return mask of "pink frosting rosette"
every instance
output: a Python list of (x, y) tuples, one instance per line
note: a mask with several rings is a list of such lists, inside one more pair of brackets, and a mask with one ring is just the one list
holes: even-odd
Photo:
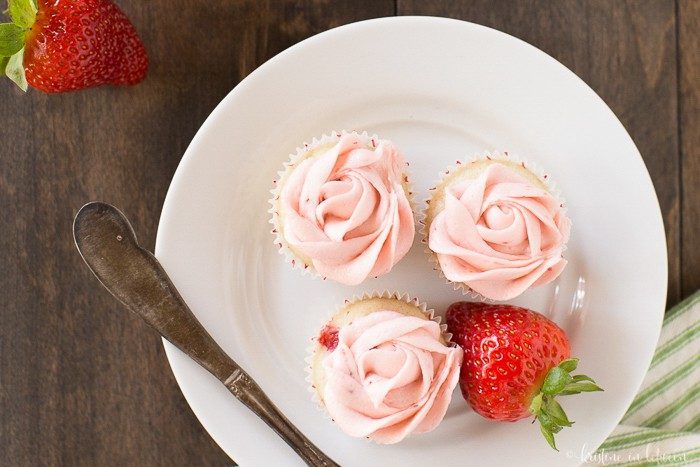
[(476, 179), (464, 180), (457, 179), (444, 188), (444, 208), (434, 216), (428, 230), (428, 246), (436, 255), (442, 272), (449, 281), (464, 284), (484, 297), (496, 300), (509, 300), (519, 295), (530, 287), (550, 282), (559, 275), (568, 262), (561, 255), (569, 238), (571, 223), (561, 203), (546, 189), (533, 183), (512, 169), (501, 163), (490, 163)]
[(406, 164), (401, 154), (391, 142), (372, 139), (355, 133), (339, 135), (335, 143), (307, 149), (312, 155), (293, 162), (282, 180), (278, 202), (279, 229), (285, 243), (299, 262), (314, 269), (321, 275), (347, 285), (357, 285), (368, 277), (386, 274), (410, 249), (414, 236), (414, 217), (407, 195), (403, 170)]
[(367, 437), (379, 443), (388, 444), (399, 442), (411, 433), (421, 433), (433, 430), (443, 419), (458, 379), (463, 353), (461, 348), (448, 346), (441, 341), (440, 325), (434, 321), (391, 311), (380, 310), (355, 320), (339, 330), (337, 347), (322, 360), (326, 381), (323, 393), (323, 402), (329, 414), (345, 433), (357, 437)]

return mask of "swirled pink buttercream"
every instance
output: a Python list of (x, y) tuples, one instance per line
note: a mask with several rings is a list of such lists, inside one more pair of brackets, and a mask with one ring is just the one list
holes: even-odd
[(437, 256), (441, 268), (447, 280), (463, 283), (485, 297), (497, 300), (506, 300), (516, 297), (530, 287), (550, 282), (559, 275), (567, 263), (561, 254), (569, 238), (571, 223), (560, 203), (545, 189), (535, 186), (513, 170), (499, 163), (492, 163), (477, 179), (455, 182), (445, 188), (444, 209), (436, 215), (429, 227), (429, 247)]
[(368, 437), (379, 443), (388, 444), (399, 442), (410, 433), (421, 433), (433, 430), (443, 419), (458, 379), (463, 353), (461, 348), (447, 346), (440, 341), (440, 327), (436, 322), (391, 311), (377, 311), (356, 320), (339, 330), (337, 347), (322, 361), (326, 377), (323, 393), (323, 401), (330, 415), (344, 432), (354, 437)]
[(414, 236), (414, 216), (403, 185), (404, 158), (390, 141), (380, 141), (376, 148), (367, 147), (357, 134), (346, 134), (334, 145), (322, 153), (303, 160), (292, 171), (282, 189), (280, 199), (283, 215), (283, 235), (288, 244), (311, 260), (315, 269), (323, 276), (348, 285), (360, 284), (365, 278), (387, 273), (410, 249)]

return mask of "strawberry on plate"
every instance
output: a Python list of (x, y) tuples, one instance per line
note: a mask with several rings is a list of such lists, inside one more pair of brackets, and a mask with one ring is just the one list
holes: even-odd
[(447, 313), (447, 330), (453, 334), (453, 340), (464, 349), (464, 358), (460, 376), (460, 387), (464, 397), (478, 414), (490, 419), (501, 421), (514, 421), (533, 416), (539, 421), (541, 432), (552, 448), (556, 449), (554, 434), (572, 424), (555, 397), (602, 390), (590, 377), (583, 375), (571, 375), (578, 365), (578, 359), (570, 357), (570, 343), (564, 331), (543, 315), (527, 309), (510, 305), (495, 305), (483, 303), (457, 302), (449, 307)]
[(26, 92), (28, 85), (48, 93), (62, 92), (83, 89), (103, 84), (124, 85), (133, 85), (144, 79), (148, 68), (148, 58), (145, 49), (132, 24), (120, 9), (111, 0), (10, 0), (8, 9), (12, 22), (0, 24), (0, 70)]

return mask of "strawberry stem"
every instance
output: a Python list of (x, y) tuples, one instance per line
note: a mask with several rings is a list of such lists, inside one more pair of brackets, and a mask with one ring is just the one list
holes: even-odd
[(585, 392), (603, 391), (590, 376), (582, 375), (570, 375), (578, 366), (578, 358), (569, 358), (561, 362), (556, 366), (550, 369), (543, 382), (541, 389), (532, 399), (529, 406), (529, 410), (539, 422), (542, 434), (548, 443), (553, 449), (558, 450), (553, 436), (563, 428), (572, 426), (574, 422), (570, 421), (560, 404), (556, 400), (556, 396), (570, 395)]

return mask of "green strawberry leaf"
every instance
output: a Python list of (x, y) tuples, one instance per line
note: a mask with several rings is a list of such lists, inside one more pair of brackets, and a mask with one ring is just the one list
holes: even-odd
[(570, 427), (574, 424), (568, 418), (560, 404), (553, 398), (547, 398), (545, 405), (545, 409), (547, 413), (558, 425)]
[(559, 363), (558, 367), (569, 373), (570, 373), (576, 369), (579, 361), (577, 358), (569, 358)]
[(541, 390), (544, 394), (553, 395), (558, 393), (564, 389), (571, 381), (572, 379), (568, 372), (557, 366), (549, 371), (546, 376)]
[(556, 446), (554, 438), (553, 433), (549, 430), (541, 423), (540, 424), (540, 430), (544, 437), (552, 448), (558, 451), (558, 449)]
[(562, 428), (550, 415), (545, 412), (542, 412), (538, 415), (538, 419), (541, 425), (543, 425), (549, 431), (553, 433), (558, 433)]
[(5, 76), (5, 73), (6, 67), (10, 57), (0, 57), (0, 74), (1, 76)]
[(24, 51), (23, 47), (20, 51), (10, 57), (5, 69), (5, 75), (19, 86), (22, 90), (26, 92), (28, 88), (28, 84), (26, 79), (24, 65), (23, 66)]
[(10, 57), (17, 53), (24, 47), (25, 33), (24, 29), (12, 23), (2, 23), (0, 26), (0, 56)]
[(14, 24), (24, 29), (29, 29), (35, 21), (37, 10), (33, 0), (9, 0), (9, 14)]
[(583, 392), (589, 392), (604, 391), (598, 385), (592, 382), (588, 381), (584, 381), (582, 382), (573, 382), (566, 385), (560, 394), (563, 395), (568, 395), (577, 394)]
[(574, 382), (589, 381), (595, 383), (595, 381), (590, 377), (586, 375), (576, 375), (572, 377), (572, 378)]

